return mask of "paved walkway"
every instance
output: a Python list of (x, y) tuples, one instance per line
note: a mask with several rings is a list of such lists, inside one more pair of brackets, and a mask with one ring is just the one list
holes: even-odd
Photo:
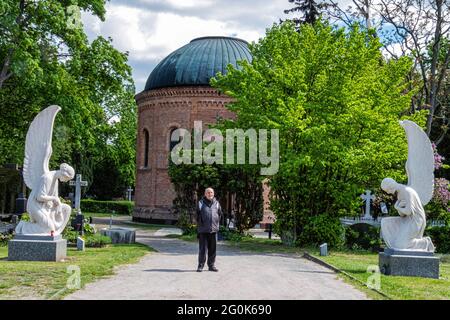
[(86, 285), (84, 288), (66, 297), (66, 299), (182, 299), (289, 299), (367, 299), (366, 295), (339, 279), (334, 272), (298, 256), (279, 254), (243, 252), (222, 243), (218, 243), (218, 255), (216, 264), (219, 269), (218, 273), (206, 271), (196, 273), (197, 259), (197, 244), (161, 236), (168, 232), (156, 232), (137, 230), (137, 241), (150, 246), (158, 251), (147, 254), (138, 263), (119, 267), (115, 275)]

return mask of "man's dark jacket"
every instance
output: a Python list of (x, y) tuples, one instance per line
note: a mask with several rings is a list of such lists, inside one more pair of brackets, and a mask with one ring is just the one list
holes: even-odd
[(214, 198), (210, 201), (204, 196), (197, 205), (197, 227), (198, 233), (213, 233), (219, 231), (220, 222), (222, 214), (222, 209), (219, 202)]

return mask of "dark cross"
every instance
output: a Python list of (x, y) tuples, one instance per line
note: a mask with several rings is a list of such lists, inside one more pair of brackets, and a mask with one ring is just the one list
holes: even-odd
[(81, 213), (80, 207), (81, 195), (81, 187), (85, 187), (89, 184), (88, 183), (87, 181), (82, 181), (82, 176), (81, 174), (77, 174), (76, 176), (76, 180), (74, 182), (73, 180), (68, 183), (72, 186), (75, 186), (75, 209), (77, 213), (77, 215), (80, 215)]

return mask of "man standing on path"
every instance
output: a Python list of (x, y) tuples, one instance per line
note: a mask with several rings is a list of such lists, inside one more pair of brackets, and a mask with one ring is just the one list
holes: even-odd
[(217, 235), (222, 215), (222, 209), (219, 203), (214, 196), (214, 190), (211, 188), (206, 188), (204, 195), (197, 205), (197, 222), (198, 230), (199, 248), (198, 265), (197, 272), (201, 272), (204, 266), (206, 259), (206, 250), (208, 253), (208, 260), (207, 262), (209, 271), (217, 272), (218, 270), (215, 266)]

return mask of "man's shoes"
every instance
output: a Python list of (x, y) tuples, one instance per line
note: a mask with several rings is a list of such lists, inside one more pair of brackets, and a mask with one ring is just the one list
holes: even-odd
[(210, 267), (209, 266), (209, 271), (218, 272), (219, 270), (214, 266)]
[(198, 266), (197, 271), (198, 272), (202, 272), (203, 266)]

